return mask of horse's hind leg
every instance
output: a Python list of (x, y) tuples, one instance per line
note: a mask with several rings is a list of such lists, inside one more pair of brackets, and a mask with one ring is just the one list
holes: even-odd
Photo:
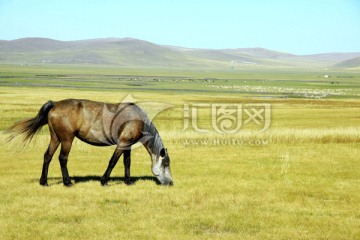
[(114, 152), (109, 162), (109, 164), (104, 174), (101, 179), (101, 183), (103, 186), (107, 185), (107, 183), (109, 179), (111, 173), (113, 169), (118, 161), (118, 160), (123, 152), (123, 149), (118, 147), (117, 147)]
[(130, 173), (131, 157), (131, 150), (129, 149), (124, 151), (124, 160), (125, 176), (125, 184), (130, 185), (132, 184), (130, 178)]
[(68, 157), (69, 153), (71, 149), (73, 138), (61, 142), (61, 149), (59, 157), (60, 164), (63, 178), (63, 184), (66, 186), (71, 186), (73, 185), (71, 182), (67, 167)]
[(48, 186), (47, 180), (48, 172), (49, 165), (51, 161), (54, 154), (58, 147), (60, 142), (59, 141), (55, 133), (50, 130), (50, 132), (51, 138), (50, 143), (44, 155), (44, 159), (41, 177), (40, 180), (40, 185), (47, 186)]

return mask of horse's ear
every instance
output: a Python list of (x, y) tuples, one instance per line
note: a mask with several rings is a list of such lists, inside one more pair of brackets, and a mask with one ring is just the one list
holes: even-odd
[(163, 159), (165, 157), (166, 153), (166, 149), (164, 148), (163, 147), (160, 151), (160, 155)]

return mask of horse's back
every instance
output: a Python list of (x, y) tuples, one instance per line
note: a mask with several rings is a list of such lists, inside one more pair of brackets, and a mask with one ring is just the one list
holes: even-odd
[[(144, 117), (143, 111), (139, 107), (134, 104), (128, 103), (112, 104), (81, 99), (67, 99), (56, 102), (54, 106), (48, 115), (48, 123), (51, 131), (54, 131), (60, 139), (77, 137), (83, 141), (95, 145), (107, 145), (116, 144), (118, 136), (114, 136), (120, 133), (118, 130), (124, 131), (124, 134), (131, 136), (133, 134), (139, 136), (143, 125), (142, 121)], [(126, 125), (130, 126), (128, 128), (124, 127)], [(109, 140), (109, 135), (112, 140)]]

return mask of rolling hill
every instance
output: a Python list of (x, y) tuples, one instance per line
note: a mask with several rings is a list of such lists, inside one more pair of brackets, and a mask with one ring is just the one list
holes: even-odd
[(341, 62), (335, 65), (336, 67), (345, 68), (359, 68), (360, 66), (360, 57), (356, 57), (356, 58), (349, 59)]
[(23, 64), (89, 64), (112, 65), (136, 67), (184, 67), (188, 68), (197, 67), (214, 67), (218, 68), (231, 67), (253, 66), (280, 67), (316, 67), (331, 66), (355, 57), (360, 57), (360, 53), (338, 53), (311, 55), (302, 56), (285, 53), (259, 48), (219, 49), (192, 49), (173, 46), (158, 45), (150, 42), (131, 38), (117, 38), (95, 39), (75, 41), (61, 41), (43, 38), (25, 38), (9, 41), (0, 41), (0, 63)]

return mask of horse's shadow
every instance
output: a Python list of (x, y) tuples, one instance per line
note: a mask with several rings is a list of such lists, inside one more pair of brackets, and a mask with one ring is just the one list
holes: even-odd
[[(74, 176), (70, 177), (73, 183), (84, 183), (94, 181), (99, 182), (100, 185), (101, 176), (89, 175), (87, 176)], [(131, 177), (130, 182), (131, 180), (131, 185), (136, 184), (139, 180), (142, 181), (152, 181), (158, 185), (160, 185), (160, 183), (157, 179), (156, 177), (150, 176), (134, 176), (136, 177)], [(123, 177), (110, 177), (109, 182), (109, 183), (120, 184), (125, 184), (125, 178)], [(47, 178), (50, 180), (56, 180), (56, 182), (49, 185), (53, 185), (62, 184), (62, 178), (58, 177), (55, 177), (51, 178)]]

